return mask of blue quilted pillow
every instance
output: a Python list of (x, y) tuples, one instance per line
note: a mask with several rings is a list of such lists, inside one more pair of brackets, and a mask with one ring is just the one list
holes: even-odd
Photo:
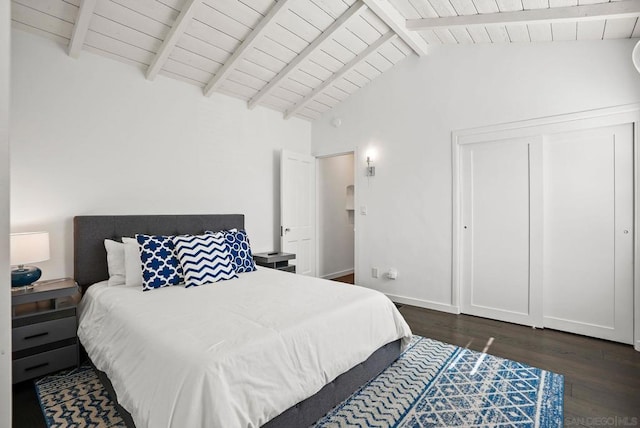
[(231, 255), (235, 271), (238, 273), (251, 272), (256, 270), (255, 262), (254, 262), (248, 237), (246, 231), (242, 230), (237, 231), (225, 231), (224, 234), (225, 241)]
[(205, 235), (191, 236), (178, 236), (173, 238), (177, 255), (184, 272), (186, 287), (202, 285), (208, 283), (237, 278), (228, 249), (223, 236), (210, 234)]
[(177, 285), (184, 282), (183, 271), (175, 252), (174, 244), (171, 236), (149, 235), (137, 234), (135, 236), (140, 248), (140, 255), (142, 267), (143, 290), (145, 291), (171, 285)]

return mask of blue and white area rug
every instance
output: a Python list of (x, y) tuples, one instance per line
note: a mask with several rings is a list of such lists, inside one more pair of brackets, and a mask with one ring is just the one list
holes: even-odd
[(48, 427), (53, 428), (85, 427), (116, 428), (124, 428), (125, 425), (117, 411), (113, 402), (93, 369), (90, 365), (84, 365), (77, 369), (65, 371), (39, 379), (35, 383), (36, 391)]
[(410, 346), (396, 362), (317, 422), (315, 427), (412, 427), (559, 427), (563, 427), (563, 403), (564, 381), (563, 376), (513, 361), (457, 347), (430, 339), (414, 336)]
[[(359, 427), (519, 427), (561, 427), (563, 423), (563, 399), (564, 381), (563, 376), (513, 361), (469, 350), (415, 335), (409, 347), (397, 360), (378, 376), (366, 384), (315, 424), (316, 428)], [(79, 369), (48, 376), (36, 381), (36, 389), (48, 427), (125, 427), (106, 391), (90, 366), (84, 366)]]

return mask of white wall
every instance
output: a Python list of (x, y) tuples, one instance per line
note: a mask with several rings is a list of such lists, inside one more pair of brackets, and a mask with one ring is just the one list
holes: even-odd
[[(451, 131), (632, 103), (640, 101), (640, 77), (630, 61), (635, 39), (591, 42), (561, 42), (534, 44), (443, 46), (432, 48), (429, 56), (423, 58), (411, 57), (399, 64), (313, 124), (312, 152), (316, 155), (345, 152), (357, 147), (363, 171), (355, 176), (359, 206), (367, 206), (368, 214), (358, 219), (356, 274), (358, 282), (402, 298), (396, 300), (444, 310), (455, 310), (451, 289), (452, 249), (452, 182)], [(398, 280), (372, 279), (369, 269), (374, 266), (384, 270), (394, 266), (399, 272)], [(364, 176), (365, 157), (368, 149), (375, 149), (376, 176), (368, 180)], [(334, 116), (342, 119), (341, 128), (330, 126)]]
[(243, 101), (217, 94), (210, 98), (204, 97), (200, 88), (162, 77), (152, 82), (144, 80), (142, 70), (84, 51), (76, 61), (65, 54), (64, 47), (43, 38), (14, 29), (12, 43), (12, 80), (11, 227), (13, 231), (48, 230), (51, 235), (51, 261), (37, 264), (43, 269), (43, 279), (73, 275), (72, 216), (94, 214), (162, 214), (243, 213), (253, 248), (258, 252), (277, 248), (279, 225), (279, 152), (282, 148), (309, 154), (311, 123), (297, 119), (285, 121), (280, 113), (261, 108), (249, 110)]
[(9, 110), (10, 66), (10, 2), (0, 2), (0, 286), (0, 427), (11, 427), (12, 409), (11, 362), (11, 300), (9, 265)]
[(331, 279), (353, 273), (354, 267), (354, 235), (353, 210), (349, 213), (346, 209), (346, 187), (354, 184), (354, 154), (349, 154), (318, 159), (317, 168), (317, 196), (318, 228), (317, 232), (319, 249), (318, 254), (318, 276)]

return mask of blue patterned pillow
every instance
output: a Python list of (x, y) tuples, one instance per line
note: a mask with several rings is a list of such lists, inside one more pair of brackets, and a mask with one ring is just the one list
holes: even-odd
[(173, 236), (166, 236), (137, 234), (135, 236), (140, 248), (140, 255), (142, 267), (143, 290), (145, 291), (171, 285), (177, 285), (184, 282), (183, 271), (174, 249)]
[(243, 230), (237, 231), (225, 231), (224, 234), (225, 241), (232, 257), (234, 268), (237, 273), (251, 272), (256, 270), (255, 262), (254, 262), (251, 250), (250, 243), (247, 233)]
[(208, 283), (237, 278), (233, 266), (229, 252), (225, 243), (224, 237), (212, 234), (189, 236), (175, 236), (173, 240), (178, 258), (183, 268), (185, 277), (186, 287), (202, 285)]

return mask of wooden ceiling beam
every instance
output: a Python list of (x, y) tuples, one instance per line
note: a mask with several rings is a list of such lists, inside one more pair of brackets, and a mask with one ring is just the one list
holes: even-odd
[(352, 17), (358, 15), (366, 6), (362, 1), (358, 0), (309, 45), (299, 54), (284, 68), (248, 102), (249, 109), (253, 108), (285, 79), (324, 42), (331, 37), (338, 31), (343, 28)]
[(434, 18), (414, 19), (406, 21), (407, 30), (416, 31), (448, 29), (458, 27), (481, 27), (518, 24), (557, 23), (566, 22), (576, 22), (633, 17), (640, 17), (640, 0), (624, 0), (603, 3), (564, 7), (558, 7), (486, 14), (468, 15)]
[(286, 6), (291, 0), (278, 0), (275, 4), (235, 51), (205, 87), (204, 92), (205, 96), (210, 96), (222, 83), (242, 60), (248, 52), (250, 52), (256, 43), (266, 32), (269, 26), (275, 22), (279, 14), (287, 10)]
[(83, 46), (89, 27), (92, 16), (96, 6), (97, 0), (81, 0), (71, 38), (68, 47), (68, 55), (77, 59)]
[(428, 46), (424, 39), (418, 34), (407, 29), (405, 18), (400, 13), (397, 9), (386, 0), (363, 0), (366, 5), (388, 26), (419, 56), (426, 56), (428, 53)]
[(284, 115), (285, 119), (288, 119), (302, 109), (318, 95), (334, 82), (342, 77), (359, 63), (375, 52), (386, 43), (399, 36), (392, 31), (390, 31), (377, 40), (346, 64), (339, 70), (317, 87), (302, 100), (296, 104), (290, 109), (286, 111)]
[(176, 19), (151, 63), (148, 68), (146, 74), (146, 78), (149, 80), (153, 80), (162, 68), (180, 38), (186, 30), (188, 25), (193, 17), (196, 9), (202, 2), (202, 0), (187, 0), (183, 6), (179, 15)]

